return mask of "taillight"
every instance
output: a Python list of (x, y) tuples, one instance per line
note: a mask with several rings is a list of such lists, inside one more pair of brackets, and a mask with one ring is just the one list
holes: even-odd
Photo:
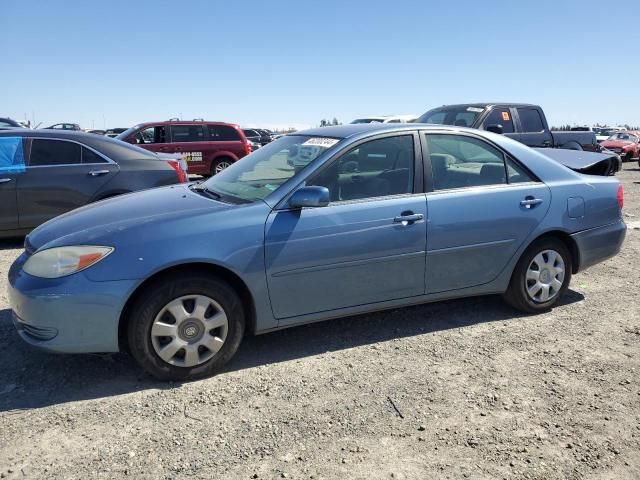
[(180, 161), (172, 160), (167, 160), (167, 163), (173, 168), (176, 173), (178, 179), (178, 183), (184, 183), (186, 180), (186, 175), (179, 162)]
[(244, 146), (245, 155), (249, 155), (251, 152), (251, 147), (249, 143), (245, 141)]
[(620, 209), (622, 209), (624, 204), (624, 197), (623, 188), (622, 184), (620, 184), (617, 191), (616, 199)]

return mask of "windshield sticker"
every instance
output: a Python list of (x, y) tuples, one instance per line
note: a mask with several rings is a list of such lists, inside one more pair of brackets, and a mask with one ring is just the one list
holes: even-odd
[(22, 137), (0, 137), (0, 172), (5, 173), (20, 173), (25, 171), (25, 163), (22, 145)]
[(476, 107), (467, 107), (466, 111), (471, 112), (479, 113), (483, 112), (484, 109)]
[(304, 142), (302, 145), (311, 145), (320, 146), (325, 148), (329, 148), (339, 142), (338, 139), (322, 137), (313, 137)]
[(508, 111), (504, 111), (500, 114), (502, 115), (502, 120), (505, 121), (510, 121), (510, 116)]

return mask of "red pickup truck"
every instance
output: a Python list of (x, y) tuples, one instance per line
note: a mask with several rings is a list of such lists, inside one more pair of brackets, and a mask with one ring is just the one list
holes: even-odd
[(130, 128), (118, 135), (117, 139), (133, 144), (154, 152), (171, 153), (180, 154), (186, 160), (189, 174), (214, 175), (251, 152), (251, 147), (242, 131), (238, 125), (219, 122), (170, 120), (170, 121), (142, 123)]

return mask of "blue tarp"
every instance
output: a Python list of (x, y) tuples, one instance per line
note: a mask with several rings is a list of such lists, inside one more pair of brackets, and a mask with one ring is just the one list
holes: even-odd
[(25, 171), (25, 163), (21, 137), (0, 137), (0, 173), (20, 173)]

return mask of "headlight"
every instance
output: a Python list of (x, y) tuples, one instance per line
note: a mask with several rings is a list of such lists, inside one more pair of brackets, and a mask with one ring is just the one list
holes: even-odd
[(23, 267), (24, 271), (32, 276), (44, 278), (57, 278), (73, 274), (85, 269), (98, 262), (110, 254), (114, 250), (112, 247), (96, 246), (66, 246), (48, 249), (38, 252), (29, 258)]

